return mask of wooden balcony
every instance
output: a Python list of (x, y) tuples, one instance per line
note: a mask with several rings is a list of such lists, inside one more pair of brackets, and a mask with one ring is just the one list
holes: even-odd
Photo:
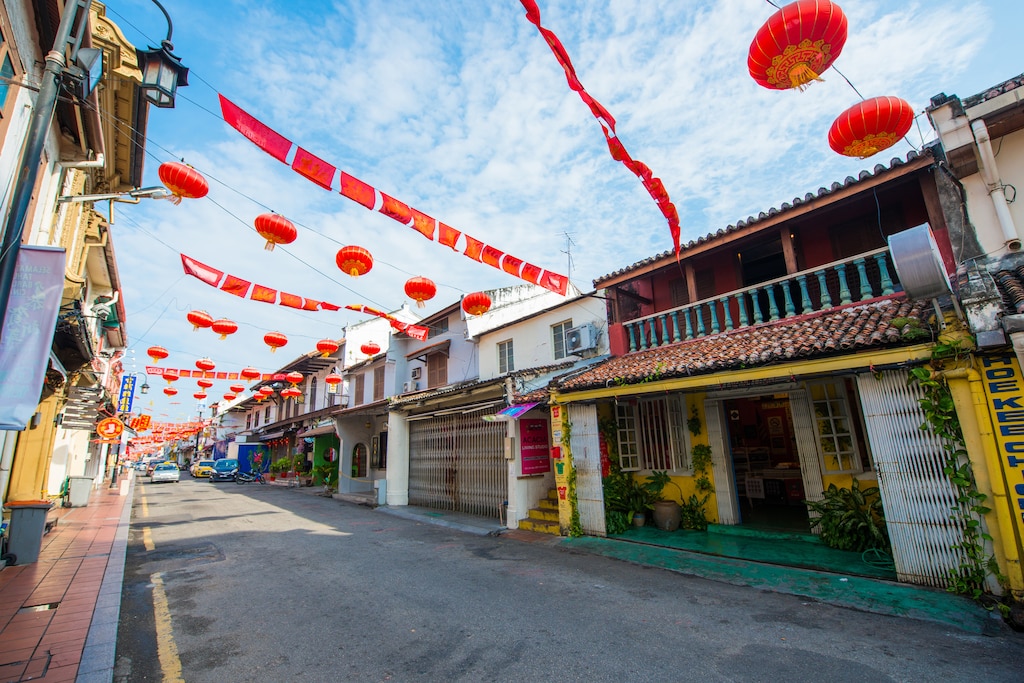
[(893, 294), (900, 288), (894, 278), (895, 271), (887, 248), (881, 248), (849, 259), (828, 264), (682, 306), (624, 322), (623, 326), (628, 335), (630, 353), (809, 314)]

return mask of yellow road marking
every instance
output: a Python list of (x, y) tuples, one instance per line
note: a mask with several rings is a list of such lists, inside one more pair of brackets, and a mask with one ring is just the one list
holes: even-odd
[(154, 618), (158, 651), (158, 657), (163, 675), (163, 683), (184, 683), (181, 664), (176, 644), (173, 638), (171, 618), (161, 573), (151, 574), (151, 580), (154, 586), (153, 594), (154, 610)]
[(151, 531), (149, 527), (143, 527), (143, 540), (145, 548), (147, 552), (151, 551), (155, 549), (155, 545), (152, 539)]
[(148, 517), (149, 513), (148, 512), (148, 505), (147, 500), (145, 496), (145, 489), (143, 488), (140, 493), (142, 494), (141, 497), (142, 513), (144, 517)]

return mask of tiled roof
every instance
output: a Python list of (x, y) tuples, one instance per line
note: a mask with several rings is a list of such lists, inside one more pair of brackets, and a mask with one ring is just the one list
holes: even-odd
[(982, 92), (964, 99), (963, 106), (965, 109), (973, 107), (979, 104), (1020, 87), (1024, 87), (1024, 73), (1001, 83), (991, 87)]
[[(820, 187), (816, 193), (809, 192), (802, 198), (798, 197), (789, 202), (785, 202), (779, 207), (760, 212), (757, 217), (750, 216), (745, 220), (739, 220), (735, 225), (731, 225), (681, 246), (681, 254), (685, 254), (685, 250), (716, 240), (725, 235), (750, 226), (829, 195), (835, 192), (854, 185), (885, 172), (896, 168), (930, 153), (927, 147), (923, 154), (913, 150), (908, 153), (905, 161), (897, 157), (892, 158), (888, 167), (878, 163), (871, 171), (862, 170), (856, 179), (849, 175), (843, 183), (833, 182), (829, 188)], [(595, 288), (601, 282), (666, 259), (674, 256), (674, 251), (665, 251), (660, 254), (647, 258), (594, 280)]]
[[(909, 333), (914, 329), (930, 334), (927, 324), (928, 301), (907, 301), (902, 293), (896, 296), (780, 321), (637, 352), (610, 359), (584, 372), (553, 383), (562, 391), (602, 388), (612, 383), (635, 384), (654, 376), (665, 379), (849, 353), (871, 348), (922, 342), (921, 333)], [(893, 325), (897, 318), (910, 318), (917, 322)]]

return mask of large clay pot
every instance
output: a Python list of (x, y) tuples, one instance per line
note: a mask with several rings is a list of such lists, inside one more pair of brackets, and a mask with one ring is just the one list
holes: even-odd
[(654, 504), (653, 517), (656, 527), (661, 530), (666, 531), (674, 531), (679, 528), (681, 521), (681, 508), (675, 501), (659, 501)]

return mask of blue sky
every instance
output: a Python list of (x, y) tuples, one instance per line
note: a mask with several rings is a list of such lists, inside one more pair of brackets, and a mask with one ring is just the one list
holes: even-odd
[[(353, 175), (450, 225), (530, 262), (566, 274), (585, 292), (595, 278), (672, 248), (667, 223), (635, 176), (609, 156), (599, 125), (575, 93), (518, 0), (423, 2), (384, 0), (359, 2), (163, 0), (172, 20), (175, 51), (192, 72), (174, 110), (150, 109), (145, 185), (156, 185), (159, 163), (182, 158), (211, 179), (210, 197), (175, 205), (160, 200), (117, 206), (113, 231), (128, 317), (129, 369), (144, 370), (147, 347), (160, 343), (173, 353), (163, 364), (192, 369), (196, 358), (209, 356), (225, 371), (250, 364), (268, 372), (366, 317), (354, 313), (300, 312), (232, 297), (182, 275), (179, 252), (259, 284), (339, 304), (360, 303), (393, 310), (404, 302), (403, 282), (414, 274), (433, 278), (440, 290), (425, 312), (449, 305), (465, 292), (519, 284), (520, 280), (426, 240), (398, 223), (315, 186), (264, 153), (219, 119), (218, 91), (288, 138)], [(832, 119), (860, 98), (833, 69), (804, 92), (764, 90), (747, 75), (746, 58), (751, 38), (776, 9), (763, 0), (538, 0), (542, 24), (560, 37), (586, 90), (612, 113), (625, 148), (662, 179), (681, 216), (683, 242), (699, 237), (911, 151), (907, 142), (865, 161), (838, 156), (825, 141)], [(851, 0), (840, 4), (849, 19), (849, 37), (836, 66), (864, 96), (895, 95), (907, 100), (920, 115), (908, 138), (917, 147), (934, 137), (923, 110), (940, 91), (965, 98), (1021, 73), (1019, 27), (1024, 24), (1024, 3), (997, 0), (905, 2)], [(156, 45), (167, 33), (165, 18), (150, 0), (111, 0), (107, 14), (137, 46)], [(269, 253), (252, 228), (252, 218), (272, 209), (299, 225), (298, 241)], [(154, 384), (153, 410), (160, 420), (195, 415), (194, 381), (180, 380), (176, 400), (167, 401)], [(363, 245), (375, 255), (375, 269), (358, 280), (340, 273), (332, 256), (344, 244)], [(224, 342), (208, 331), (193, 332), (184, 315), (195, 307), (239, 322), (240, 331)], [(284, 331), (291, 343), (273, 355), (261, 340), (268, 330)]]

